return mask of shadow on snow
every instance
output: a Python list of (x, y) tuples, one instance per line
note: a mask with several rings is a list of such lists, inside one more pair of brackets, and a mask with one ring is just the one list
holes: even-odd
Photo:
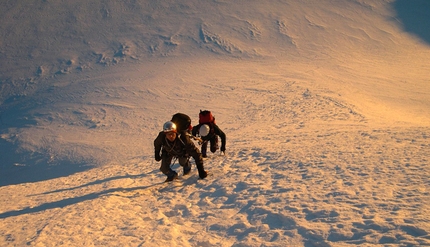
[(9, 185), (33, 182), (37, 182), (55, 178), (68, 176), (75, 173), (85, 171), (91, 169), (92, 165), (87, 165), (87, 163), (77, 164), (73, 162), (65, 160), (52, 163), (50, 163), (48, 158), (43, 153), (18, 152), (19, 147), (4, 140), (0, 139), (0, 155), (1, 159), (0, 168), (0, 187)]
[[(12, 135), (19, 135), (19, 130), (27, 128), (37, 126), (37, 121), (33, 119), (31, 111), (36, 108), (35, 103), (29, 98), (8, 104), (8, 102), (0, 106), (0, 136), (0, 164), (0, 187), (10, 185), (31, 182), (37, 182), (70, 175), (79, 172), (87, 170), (93, 167), (85, 161), (74, 161), (66, 159), (61, 159), (54, 162), (50, 160), (50, 155), (43, 150), (35, 151), (26, 150), (17, 138), (3, 138), (3, 135), (7, 136)], [(18, 130), (17, 133), (10, 134), (10, 130)]]
[(430, 27), (429, 29), (430, 21), (430, 1), (426, 0), (398, 0), (393, 3), (393, 6), (397, 14), (397, 18), (402, 22), (404, 30), (417, 36), (428, 44), (430, 44)]
[(42, 204), (38, 206), (30, 208), (26, 208), (19, 210), (10, 211), (2, 213), (0, 213), (0, 219), (32, 213), (42, 212), (48, 209), (58, 208), (62, 208), (68, 206), (82, 202), (95, 199), (101, 196), (109, 194), (116, 192), (129, 192), (137, 190), (142, 190), (157, 186), (163, 184), (167, 183), (161, 182), (156, 184), (145, 186), (130, 188), (114, 188), (98, 192), (92, 193), (77, 197), (63, 199), (63, 200)]

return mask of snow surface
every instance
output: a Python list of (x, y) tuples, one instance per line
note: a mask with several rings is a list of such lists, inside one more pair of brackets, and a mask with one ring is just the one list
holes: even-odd
[[(430, 172), (429, 168), (430, 146), (430, 31), (430, 2), (426, 0), (280, 0), (134, 1), (109, 1), (13, 0), (0, 3), (0, 246), (409, 246), (430, 245)], [(164, 123), (176, 112), (188, 113), (197, 124), (199, 109), (212, 110), (220, 127), (227, 135), (227, 155), (211, 154), (203, 165), (213, 175), (200, 181), (194, 166), (191, 174), (176, 182), (166, 184), (153, 155), (153, 141)]]

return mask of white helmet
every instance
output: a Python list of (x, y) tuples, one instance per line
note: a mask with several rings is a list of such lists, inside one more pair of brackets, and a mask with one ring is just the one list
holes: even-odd
[(210, 131), (210, 127), (206, 124), (202, 124), (199, 130), (200, 137), (201, 136), (203, 137), (208, 135)]

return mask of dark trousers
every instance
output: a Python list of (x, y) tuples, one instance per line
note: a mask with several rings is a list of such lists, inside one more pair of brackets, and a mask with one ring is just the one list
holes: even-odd
[[(171, 163), (174, 156), (167, 155), (163, 154), (161, 164), (160, 171), (167, 176), (170, 177), (176, 174), (176, 172), (171, 169)], [(191, 165), (189, 161), (189, 157), (179, 157), (178, 160), (179, 164), (186, 170), (191, 168)]]
[(210, 139), (209, 140), (204, 142), (201, 147), (201, 152), (203, 156), (206, 156), (208, 143), (210, 143), (210, 150), (213, 154), (214, 153), (217, 151), (218, 147), (218, 136), (215, 135), (215, 136)]

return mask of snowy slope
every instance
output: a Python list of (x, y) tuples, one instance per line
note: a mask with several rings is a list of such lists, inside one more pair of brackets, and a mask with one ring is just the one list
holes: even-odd
[[(424, 25), (429, 24), (427, 2), (343, 0), (305, 1), (226, 1), (222, 0), (177, 2), (173, 1), (134, 1), (114, 2), (98, 1), (21, 0), (0, 2), (0, 98), (0, 223), (0, 246), (307, 246), (390, 245), (413, 246), (430, 244), (429, 203), (430, 112), (429, 47), (428, 32), (409, 26), (418, 20)], [(220, 127), (227, 135), (227, 155), (211, 154), (204, 166), (213, 175), (200, 181), (195, 170), (179, 182), (166, 184), (153, 155), (153, 141), (164, 123), (176, 112), (188, 113), (196, 124), (200, 108), (212, 110)]]

